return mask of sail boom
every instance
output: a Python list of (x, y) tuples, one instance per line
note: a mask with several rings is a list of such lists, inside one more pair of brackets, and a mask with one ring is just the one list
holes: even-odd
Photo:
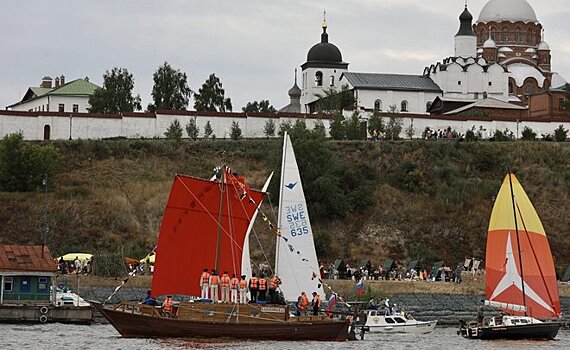
[(523, 312), (527, 311), (526, 307), (523, 305), (512, 304), (500, 302), (498, 302), (490, 300), (485, 300), (485, 305), (487, 306), (491, 306), (503, 309), (515, 311), (519, 312)]

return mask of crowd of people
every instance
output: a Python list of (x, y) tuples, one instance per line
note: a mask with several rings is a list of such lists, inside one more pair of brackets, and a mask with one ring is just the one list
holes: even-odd
[(65, 261), (61, 256), (58, 262), (58, 272), (61, 274), (89, 274), (91, 270), (91, 259), (86, 259), (82, 260), (77, 257), (72, 261)]

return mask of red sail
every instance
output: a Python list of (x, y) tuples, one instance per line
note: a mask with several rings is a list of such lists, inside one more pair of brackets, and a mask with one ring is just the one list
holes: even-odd
[(177, 175), (174, 180), (161, 225), (157, 247), (155, 266), (151, 290), (153, 296), (173, 294), (200, 296), (199, 279), (204, 268), (215, 269), (218, 244), (218, 232), (220, 232), (219, 274), (225, 271), (240, 276), (242, 249), (249, 222), (258, 204), (262, 199), (265, 193), (251, 190), (244, 184), (242, 179), (226, 171), (226, 185), (216, 181), (210, 181)]

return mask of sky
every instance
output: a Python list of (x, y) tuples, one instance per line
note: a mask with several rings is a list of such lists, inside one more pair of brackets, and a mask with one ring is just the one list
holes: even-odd
[[(0, 24), (0, 108), (20, 101), (30, 86), (39, 86), (43, 76), (65, 76), (67, 82), (79, 78), (89, 77), (90, 81), (101, 86), (105, 71), (117, 67), (126, 68), (135, 78), (134, 94), (141, 95), (143, 107), (152, 101), (153, 73), (165, 62), (187, 74), (190, 88), (197, 91), (211, 73), (216, 73), (233, 105), (233, 111), (238, 111), (250, 101), (268, 100), (278, 110), (289, 103), (287, 92), (294, 83), (294, 71), (305, 62), (308, 50), (320, 40), (323, 11), (326, 10), (329, 41), (338, 47), (351, 72), (422, 74), (423, 68), (453, 55), (453, 38), (459, 27), (458, 17), (464, 8), (464, 0), (231, 0), (49, 0), (2, 0), (2, 20)], [(552, 51), (552, 69), (570, 80), (570, 0), (528, 0), (545, 30), (545, 39)], [(476, 21), (487, 0), (468, 0), (468, 6)], [(188, 109), (194, 109), (192, 99)]]

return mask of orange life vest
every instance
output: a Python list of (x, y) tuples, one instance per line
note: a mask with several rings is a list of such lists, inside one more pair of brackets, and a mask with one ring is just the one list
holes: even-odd
[(274, 289), (273, 290), (277, 289), (277, 288), (279, 284), (279, 279), (277, 277), (273, 277), (272, 279), (271, 277), (270, 284), (270, 289)]
[(259, 287), (258, 287), (260, 291), (266, 291), (267, 289), (267, 282), (265, 278), (260, 278), (259, 281)]
[(215, 275), (212, 275), (211, 278), (210, 285), (213, 286), (217, 286), (219, 283), (219, 276)]
[(225, 274), (221, 276), (221, 286), (224, 287), (229, 287), (230, 283), (230, 279), (229, 275)]
[(243, 279), (239, 281), (240, 290), (244, 291), (245, 289), (246, 291), (247, 285), (247, 281), (245, 279)]
[(300, 301), (298, 306), (301, 311), (306, 310), (307, 307), (309, 303), (308, 297), (307, 298), (306, 294), (305, 294), (300, 297)]
[(321, 299), (319, 295), (317, 294), (314, 299), (314, 306), (316, 306), (318, 308), (322, 307), (321, 306)]
[(250, 280), (249, 287), (251, 289), (258, 289), (258, 279), (256, 277), (252, 277)]
[(231, 279), (231, 289), (237, 289), (239, 282), (239, 280), (235, 277)]
[(207, 272), (203, 272), (201, 276), (202, 285), (203, 284), (208, 284), (209, 282), (210, 274)]
[(173, 303), (172, 299), (167, 297), (164, 301), (162, 306), (163, 310), (163, 311), (167, 312), (171, 312), (172, 311), (172, 307)]

